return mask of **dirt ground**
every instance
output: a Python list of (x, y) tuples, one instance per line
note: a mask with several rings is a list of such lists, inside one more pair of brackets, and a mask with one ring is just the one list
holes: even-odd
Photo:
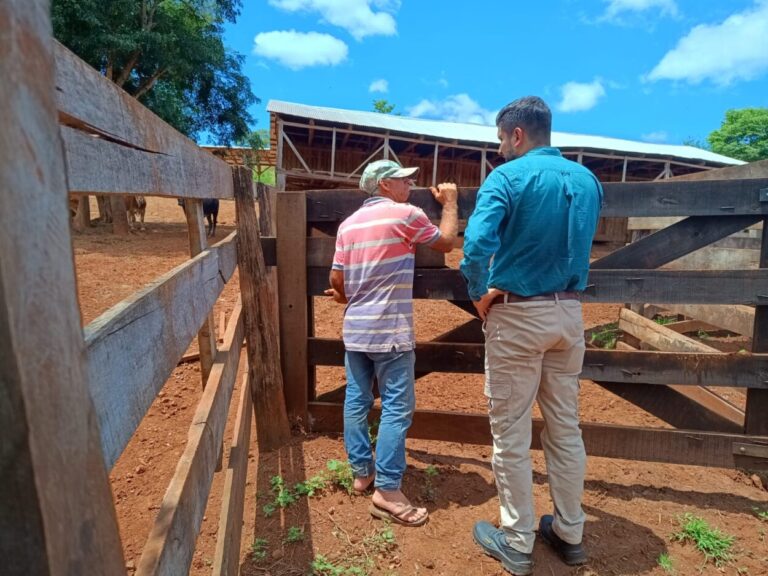
[[(241, 575), (310, 575), (313, 559), (317, 574), (341, 576), (367, 574), (503, 575), (500, 564), (484, 556), (472, 541), (471, 530), (476, 520), (498, 521), (498, 507), (488, 446), (409, 440), (404, 491), (430, 511), (430, 523), (417, 529), (386, 525), (368, 515), (369, 498), (330, 488), (268, 515), (264, 510), (275, 498), (270, 481), (278, 475), (288, 487), (325, 472), (329, 460), (345, 460), (341, 438), (297, 433), (290, 444), (272, 453), (260, 454), (252, 437), (241, 551)], [(567, 568), (544, 545), (537, 543), (534, 553), (537, 575), (731, 574), (768, 575), (768, 494), (757, 478), (739, 471), (594, 458), (589, 458), (583, 506), (588, 516), (584, 540), (591, 558), (587, 567)], [(201, 392), (200, 372), (195, 362), (177, 366), (110, 475), (129, 575), (135, 569), (165, 491), (187, 440), (187, 431)], [(73, 236), (82, 320), (86, 323), (189, 257), (182, 211), (173, 200), (149, 198), (145, 230), (137, 230), (125, 239), (112, 236), (104, 225)], [(481, 375), (433, 374), (417, 381), (418, 408), (485, 413)], [(582, 381), (581, 412), (583, 421), (662, 427), (667, 425), (588, 381)], [(690, 512), (734, 539), (731, 561), (716, 569), (690, 542), (678, 542), (671, 537), (681, 530), (681, 516)], [(196, 548), (191, 575), (210, 574), (215, 549), (223, 475), (217, 472)], [(444, 302), (417, 301), (415, 325), (418, 340), (428, 340), (466, 320), (470, 316)], [(326, 337), (340, 337), (342, 308), (324, 299), (315, 299), (316, 335)], [(536, 514), (551, 512), (543, 454), (533, 451)], [(587, 328), (616, 321), (618, 305), (585, 305), (584, 315)], [(319, 394), (344, 385), (343, 370), (336, 368), (317, 369)], [(218, 325), (220, 315), (231, 313), (237, 294), (236, 275), (216, 305), (214, 316)], [(234, 229), (234, 203), (221, 201), (219, 240)], [(232, 403), (225, 442), (227, 452), (236, 401)], [(233, 398), (239, 398), (241, 382), (239, 377)], [(455, 266), (459, 256), (451, 255), (448, 263)]]

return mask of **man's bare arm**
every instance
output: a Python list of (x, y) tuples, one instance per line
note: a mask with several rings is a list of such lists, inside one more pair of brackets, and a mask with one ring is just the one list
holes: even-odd
[(329, 276), (329, 281), (331, 288), (325, 290), (324, 294), (332, 297), (336, 302), (344, 304), (348, 302), (344, 289), (344, 274), (342, 270), (332, 269)]
[(452, 183), (442, 183), (435, 187), (431, 187), (430, 189), (435, 199), (443, 206), (441, 220), (439, 227), (441, 235), (436, 241), (429, 245), (430, 249), (445, 253), (451, 252), (455, 246), (458, 233), (458, 205), (457, 203), (458, 193), (456, 185)]

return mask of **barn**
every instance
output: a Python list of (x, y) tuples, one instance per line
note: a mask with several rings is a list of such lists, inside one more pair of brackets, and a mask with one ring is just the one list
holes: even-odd
[[(322, 107), (273, 100), (267, 105), (270, 116), (271, 149), (276, 151), (277, 189), (298, 190), (344, 188), (356, 187), (362, 170), (372, 160), (391, 157), (404, 165), (420, 167), (417, 186), (427, 186), (444, 181), (453, 181), (463, 187), (478, 187), (491, 170), (504, 161), (498, 153), (497, 129), (492, 126), (420, 119), (379, 113)], [(552, 143), (567, 157), (588, 167), (604, 182), (621, 182), (658, 180), (743, 163), (737, 160), (691, 146), (659, 144), (588, 135), (553, 132)], [(604, 219), (595, 238), (599, 241), (623, 241), (626, 235), (626, 219)]]

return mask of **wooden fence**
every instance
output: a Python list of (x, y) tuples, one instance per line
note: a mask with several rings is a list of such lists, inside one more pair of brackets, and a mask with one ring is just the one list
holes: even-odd
[[(677, 258), (768, 218), (768, 179), (726, 181), (621, 183), (606, 184), (602, 216), (685, 217), (678, 223), (594, 261), (583, 301), (606, 303), (723, 304), (756, 307), (752, 354), (686, 353), (587, 349), (582, 378), (589, 379), (676, 426), (676, 430), (583, 423), (582, 430), (589, 455), (708, 466), (768, 468), (768, 353), (768, 256), (768, 240), (763, 239), (759, 270), (669, 270), (657, 268)], [(313, 227), (333, 234), (334, 227), (363, 203), (363, 193), (354, 189), (280, 193), (278, 197), (276, 262), (278, 271), (283, 371), (286, 376), (286, 395), (290, 416), (312, 423), (312, 430), (334, 432), (342, 430), (342, 404), (316, 400), (313, 371), (317, 365), (343, 366), (343, 342), (313, 337), (312, 297), (321, 295), (326, 287), (336, 239), (309, 234)], [(474, 319), (430, 342), (416, 343), (416, 373), (445, 372), (482, 373), (484, 352), (479, 320)], [(410, 437), (472, 443), (490, 443), (487, 415), (417, 410)], [(457, 269), (428, 267), (430, 262), (417, 252), (414, 297), (446, 300), (473, 314), (463, 278)], [(747, 391), (746, 414), (734, 430), (733, 416), (725, 401), (706, 388), (711, 386), (737, 387)], [(439, 219), (440, 209), (427, 189), (414, 190), (410, 202), (423, 208), (432, 219)], [(459, 218), (468, 218), (473, 208), (477, 189), (460, 190)], [(298, 250), (280, 249), (291, 241)], [(534, 427), (540, 429), (543, 422), (535, 420)]]
[[(269, 448), (285, 442), (290, 435), (284, 407), (272, 297), (261, 249), (251, 173), (243, 168), (233, 169), (167, 125), (51, 38), (47, 1), (10, 0), (0, 10), (0, 119), (5, 126), (0, 141), (0, 187), (4, 204), (0, 216), (0, 341), (4, 342), (0, 354), (0, 418), (4, 427), (0, 451), (0, 552), (4, 574), (122, 574), (126, 573), (108, 476), (150, 406), (194, 338), (198, 338), (204, 390), (193, 417), (184, 451), (166, 492), (135, 573), (143, 575), (188, 573), (221, 449), (244, 338), (247, 342), (247, 372), (237, 406), (234, 439), (229, 450), (213, 574), (237, 574), (251, 415), (256, 413), (260, 447)], [(81, 330), (78, 310), (66, 194), (135, 194), (185, 198), (191, 258), (118, 304)], [(235, 198), (239, 230), (213, 246), (206, 246), (201, 198)], [(217, 349), (211, 310), (237, 266), (242, 294), (225, 328), (222, 345)]]

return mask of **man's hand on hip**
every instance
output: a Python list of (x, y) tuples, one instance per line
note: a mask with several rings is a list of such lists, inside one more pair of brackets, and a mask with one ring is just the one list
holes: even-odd
[(504, 292), (496, 288), (492, 288), (484, 295), (483, 295), (479, 301), (472, 301), (475, 307), (481, 320), (484, 322), (486, 320), (487, 314), (492, 304), (492, 302), (496, 296), (505, 294)]

